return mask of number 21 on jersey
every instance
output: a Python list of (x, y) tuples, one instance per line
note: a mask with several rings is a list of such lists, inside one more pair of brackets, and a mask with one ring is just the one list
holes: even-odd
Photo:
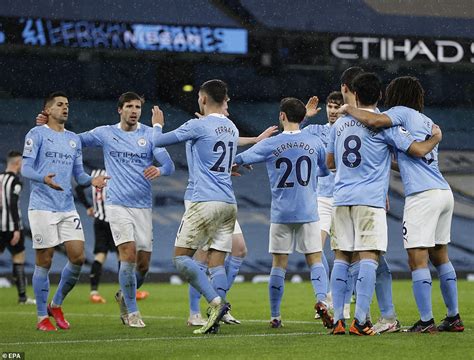
[[(223, 141), (219, 141), (214, 144), (213, 150), (216, 154), (220, 152), (220, 156), (214, 165), (210, 169), (211, 171), (220, 172), (231, 172), (232, 165), (233, 161), (233, 150), (234, 142), (228, 142), (227, 146)], [(228, 154), (228, 168), (222, 166), (225, 159), (227, 152)]]

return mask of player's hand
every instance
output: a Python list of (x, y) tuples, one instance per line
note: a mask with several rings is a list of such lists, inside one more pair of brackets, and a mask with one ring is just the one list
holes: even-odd
[(260, 141), (269, 137), (278, 132), (278, 126), (274, 125), (276, 126), (271, 126), (269, 127), (260, 134), (256, 139), (256, 143), (260, 142)]
[(162, 126), (164, 126), (164, 115), (162, 111), (159, 107), (160, 106), (155, 105), (152, 109), (152, 125), (158, 124)]
[(350, 109), (350, 105), (346, 104), (343, 104), (337, 111), (337, 113), (338, 117), (349, 113)]
[(48, 122), (48, 116), (45, 112), (41, 112), (41, 113), (37, 115), (36, 120), (36, 124), (37, 126), (41, 126), (47, 124)]
[(432, 128), (432, 137), (434, 137), (438, 139), (438, 141), (439, 143), (442, 139), (442, 132), (439, 126), (433, 123)]
[(57, 174), (51, 173), (50, 173), (44, 177), (44, 183), (51, 188), (58, 191), (63, 191), (63, 189), (59, 184), (55, 183), (53, 179), (56, 175)]
[(110, 176), (100, 175), (101, 176), (94, 177), (91, 181), (91, 185), (99, 189), (101, 189), (107, 186), (107, 180), (111, 179), (110, 178)]
[(88, 216), (93, 217), (94, 217), (94, 208), (92, 207), (90, 207), (86, 209), (86, 212)]
[[(231, 176), (235, 176), (238, 177), (242, 176), (241, 172), (239, 172), (240, 170), (240, 165), (234, 164), (233, 163), (231, 170)], [(252, 165), (242, 165), (242, 167), (250, 171), (254, 169), (253, 168)]]
[(20, 232), (21, 231), (17, 230), (13, 232), (13, 236), (11, 240), (10, 239), (10, 244), (11, 246), (15, 246), (19, 242), (20, 238)]
[(197, 118), (201, 119), (200, 118), (204, 117), (204, 115), (198, 112), (195, 112), (194, 114)]
[(318, 114), (321, 110), (321, 108), (318, 108), (319, 100), (317, 96), (312, 96), (308, 101), (306, 105), (306, 117), (312, 117)]
[(231, 176), (241, 177), (240, 176), (242, 175), (238, 172), (240, 168), (240, 166), (236, 164), (235, 164), (233, 164), (231, 168)]
[(161, 172), (160, 169), (154, 166), (151, 166), (144, 170), (144, 175), (146, 179), (151, 180), (155, 179), (161, 176)]

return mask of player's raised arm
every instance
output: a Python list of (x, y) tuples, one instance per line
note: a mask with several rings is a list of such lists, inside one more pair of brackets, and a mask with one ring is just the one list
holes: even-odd
[(200, 132), (201, 124), (202, 120), (196, 119), (189, 120), (178, 128), (172, 131), (163, 134), (164, 118), (163, 113), (158, 106), (154, 106), (152, 110), (153, 114), (152, 116), (153, 134), (153, 142), (155, 147), (163, 147), (188, 140), (197, 138), (200, 136)]
[(235, 162), (238, 165), (242, 165), (258, 163), (265, 161), (268, 155), (268, 146), (267, 141), (263, 141), (253, 146), (249, 149), (241, 153), (236, 155)]
[(102, 147), (104, 143), (103, 135), (103, 127), (98, 127), (88, 131), (78, 134), (81, 140), (82, 146), (83, 147)]
[(153, 140), (154, 146), (157, 147), (162, 147), (173, 144), (178, 143), (185, 140), (180, 140), (175, 133), (176, 130), (163, 134), (163, 127), (165, 122), (164, 119), (164, 115), (159, 106), (153, 106), (152, 111)]
[(269, 127), (256, 137), (239, 137), (238, 147), (239, 146), (243, 146), (248, 145), (255, 144), (277, 133), (278, 131), (278, 126), (274, 125)]
[(348, 114), (352, 116), (365, 125), (372, 128), (390, 127), (397, 124), (393, 123), (391, 118), (387, 114), (383, 113), (378, 113), (366, 111), (347, 104), (339, 107), (338, 114), (342, 116), (343, 115)]

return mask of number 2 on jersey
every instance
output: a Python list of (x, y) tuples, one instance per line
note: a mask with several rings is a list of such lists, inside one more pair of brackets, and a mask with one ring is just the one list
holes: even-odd
[[(233, 146), (233, 142), (229, 142), (228, 145), (228, 149), (226, 146), (224, 142), (223, 141), (219, 141), (214, 145), (213, 150), (214, 152), (218, 152), (221, 148), (222, 152), (219, 158), (216, 162), (210, 169), (211, 171), (222, 172), (228, 171), (229, 173), (231, 170), (232, 164)], [(225, 158), (227, 151), (229, 151), (229, 158), (228, 169), (220, 165), (223, 163), (223, 162)]]

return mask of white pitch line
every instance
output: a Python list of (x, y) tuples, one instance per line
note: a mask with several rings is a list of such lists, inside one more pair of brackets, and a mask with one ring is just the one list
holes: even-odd
[[(99, 317), (118, 318), (118, 315), (107, 314), (91, 313), (85, 314), (87, 313), (71, 313), (67, 312), (67, 317), (71, 317), (75, 316), (82, 317)], [(152, 315), (148, 316), (144, 315), (146, 316), (141, 316), (145, 319), (170, 320), (179, 320), (186, 321), (186, 318), (173, 316), (154, 316)], [(318, 324), (318, 320), (312, 321), (285, 320), (284, 319), (284, 323), (295, 324)], [(0, 314), (10, 314), (28, 316), (33, 316), (37, 314), (33, 312), (0, 312)], [(260, 319), (238, 319), (244, 322), (257, 323), (266, 323), (270, 320)]]
[(166, 341), (173, 340), (207, 340), (211, 339), (234, 338), (268, 337), (304, 336), (317, 335), (327, 335), (326, 333), (310, 332), (297, 332), (293, 333), (265, 334), (250, 334), (228, 335), (219, 335), (191, 336), (169, 337), (126, 338), (104, 339), (95, 339), (73, 340), (49, 341), (18, 342), (12, 342), (0, 343), (0, 346), (25, 345), (39, 345), (62, 344), (100, 343), (105, 343), (103, 342), (112, 343), (116, 342), (153, 341), (157, 341), (162, 340)]

